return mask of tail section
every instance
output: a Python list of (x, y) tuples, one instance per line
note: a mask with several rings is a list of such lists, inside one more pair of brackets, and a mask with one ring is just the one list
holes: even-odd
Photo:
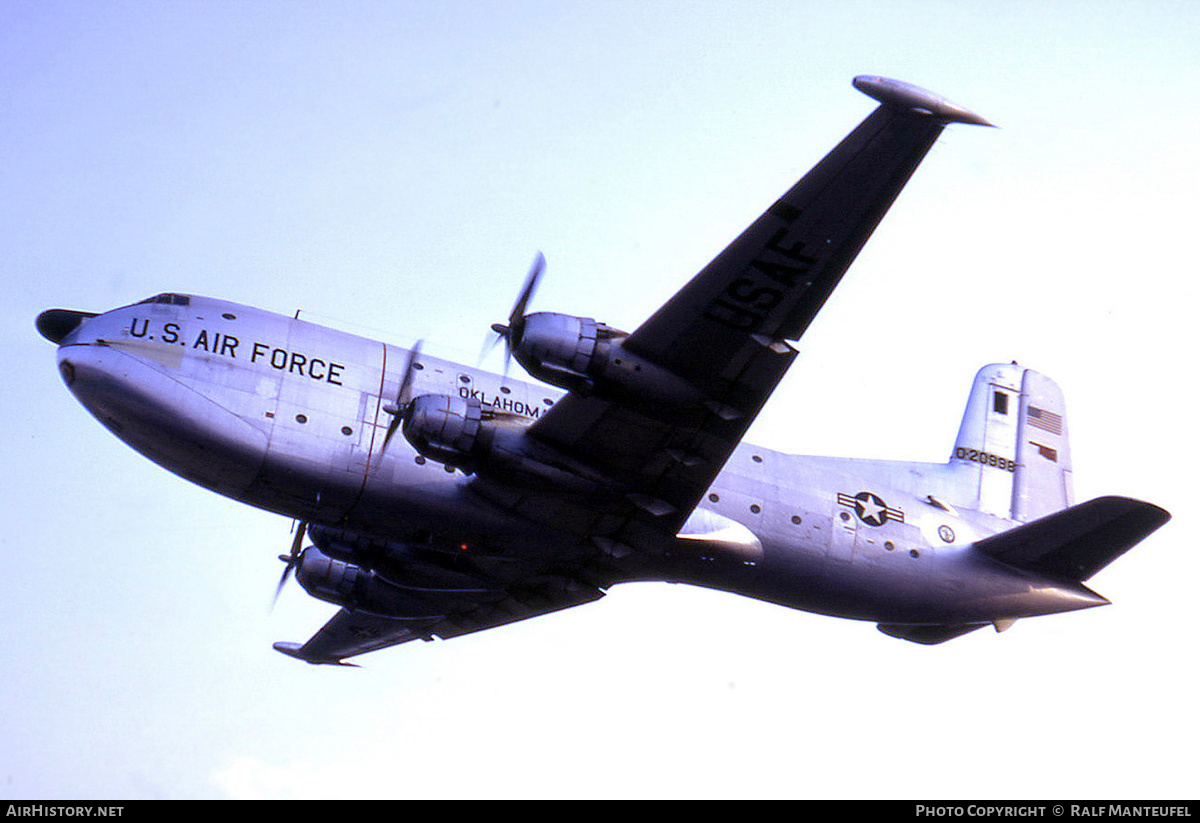
[[(1077, 505), (1073, 504), (1072, 474), (1065, 405), (1060, 388), (1046, 376), (1013, 363), (988, 365), (977, 373), (950, 462), (955, 498), (962, 505), (1018, 522), (1015, 527), (975, 542), (972, 548), (1066, 594), (1062, 610), (1101, 605), (1108, 602), (1082, 583), (1170, 520), (1170, 513), (1152, 504), (1123, 497), (1101, 497)], [(1001, 614), (993, 621), (953, 624), (879, 624), (884, 634), (926, 645), (936, 645), (991, 624), (1003, 632), (1017, 617)]]
[[(1077, 604), (1066, 608), (1084, 608), (1109, 602), (1081, 584), (1170, 520), (1170, 513), (1152, 504), (1123, 497), (1101, 497), (1054, 513), (974, 543), (975, 549), (1011, 566), (1066, 586), (1072, 581)], [(980, 622), (959, 624), (879, 624), (878, 628), (890, 636), (926, 645), (940, 644), (990, 624)], [(1004, 631), (1016, 621), (1014, 617), (992, 620), (997, 631)]]
[(976, 376), (950, 460), (965, 487), (967, 503), (974, 502), (973, 509), (1026, 523), (1073, 505), (1072, 471), (1064, 400), (1060, 388), (1046, 376), (1013, 363), (986, 365)]

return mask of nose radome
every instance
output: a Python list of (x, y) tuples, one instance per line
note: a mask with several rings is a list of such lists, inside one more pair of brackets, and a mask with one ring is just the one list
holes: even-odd
[(62, 309), (53, 309), (42, 312), (37, 318), (36, 327), (45, 338), (58, 345), (72, 332), (87, 320), (98, 315), (96, 313)]

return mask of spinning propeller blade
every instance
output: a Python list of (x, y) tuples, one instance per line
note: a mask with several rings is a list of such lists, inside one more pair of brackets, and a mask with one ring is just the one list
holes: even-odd
[(395, 432), (407, 418), (410, 410), (412, 386), (416, 363), (422, 349), (422, 341), (418, 340), (411, 349), (395, 402), (384, 407), (384, 411), (393, 416), (383, 442), (382, 451), (386, 450)]
[(306, 534), (307, 522), (299, 521), (289, 555), (279, 555), (280, 560), (285, 562), (286, 566), (275, 591), (272, 603), (272, 609), (279, 597), (290, 575), (297, 564), (302, 553), (302, 544)]
[(485, 353), (491, 351), (500, 340), (505, 340), (505, 375), (507, 373), (513, 350), (520, 343), (527, 307), (537, 287), (546, 266), (545, 256), (539, 251), (535, 257), (528, 273), (524, 284), (510, 313), (507, 325), (497, 323), (492, 325), (492, 329), (497, 335), (485, 349)]

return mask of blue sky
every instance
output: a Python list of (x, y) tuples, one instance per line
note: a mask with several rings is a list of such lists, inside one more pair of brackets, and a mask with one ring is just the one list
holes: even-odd
[[(1196, 669), (1190, 605), (1197, 564), (1190, 506), (1200, 490), (1194, 437), (1195, 265), (1200, 9), (1188, 2), (506, 3), (6, 2), (0, 5), (0, 319), (5, 331), (0, 549), (8, 571), (0, 577), (0, 797), (1193, 797)], [(429, 352), (474, 363), (490, 323), (504, 319), (536, 249), (550, 262), (536, 305), (634, 328), (872, 109), (849, 81), (860, 72), (898, 77), (935, 90), (1001, 126), (948, 128), (802, 344), (802, 355), (752, 430), (750, 440), (793, 452), (920, 460), (945, 459), (976, 368), (1014, 358), (1056, 378), (1068, 397), (1078, 499), (1113, 493), (1150, 499), (1175, 513), (1172, 523), (1092, 581), (1115, 605), (921, 649), (855, 624), (675, 585), (628, 585), (589, 607), (446, 643), (409, 645), (367, 657), (361, 671), (308, 667), (270, 651), (273, 640), (304, 640), (333, 610), (293, 588), (267, 613), (291, 523), (209, 494), (159, 469), (113, 438), (68, 395), (32, 319), (48, 306), (103, 310), (167, 290), (211, 295), (317, 319), (404, 345), (423, 337)]]

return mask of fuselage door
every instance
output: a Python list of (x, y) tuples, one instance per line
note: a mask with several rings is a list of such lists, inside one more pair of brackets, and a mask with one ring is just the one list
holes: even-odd
[(279, 395), (269, 447), (269, 459), (277, 489), (312, 509), (312, 518), (332, 522), (345, 516), (361, 496), (369, 466), (372, 444), (377, 428), (384, 361), (384, 344), (293, 319), (289, 324), (286, 344), (269, 346), (269, 352), (263, 352), (271, 369), (280, 373)]

